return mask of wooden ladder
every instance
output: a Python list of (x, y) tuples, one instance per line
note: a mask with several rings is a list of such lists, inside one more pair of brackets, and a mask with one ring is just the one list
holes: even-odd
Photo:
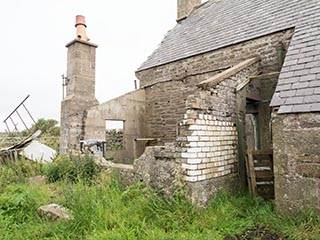
[(255, 196), (259, 195), (265, 199), (274, 199), (274, 183), (273, 160), (273, 150), (248, 150), (246, 158), (246, 162), (247, 178), (249, 190), (252, 195)]

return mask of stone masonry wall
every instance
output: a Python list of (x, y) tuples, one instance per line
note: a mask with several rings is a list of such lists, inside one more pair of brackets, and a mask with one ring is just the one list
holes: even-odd
[(180, 20), (184, 19), (184, 18), (188, 17), (188, 16), (195, 6), (201, 4), (201, 0), (178, 0), (177, 3), (177, 21)]
[[(146, 97), (146, 110), (145, 123), (147, 137), (158, 138), (162, 140), (162, 144), (177, 142), (176, 151), (180, 151), (180, 159), (162, 160), (152, 157), (153, 151), (149, 150), (149, 161), (144, 154), (139, 160), (144, 159), (137, 169), (141, 174), (145, 171), (154, 174), (152, 182), (161, 186), (166, 186), (159, 176), (160, 172), (164, 172), (180, 164), (182, 176), (189, 188), (192, 201), (199, 204), (204, 204), (222, 187), (231, 190), (239, 185), (239, 175), (237, 157), (237, 134), (236, 130), (237, 116), (237, 99), (235, 91), (235, 85), (238, 80), (243, 80), (248, 76), (257, 74), (257, 64), (221, 82), (217, 85), (204, 88), (198, 88), (197, 84), (245, 60), (255, 57), (260, 58), (259, 69), (261, 74), (273, 72), (278, 72), (284, 59), (279, 58), (279, 52), (287, 49), (292, 36), (293, 30), (287, 30), (221, 49), (177, 61), (135, 73), (140, 81), (140, 86), (145, 89)], [(241, 112), (245, 116), (245, 93), (244, 98), (239, 100), (243, 101)], [(168, 184), (178, 178), (172, 176), (166, 176), (169, 180)], [(164, 169), (164, 171), (157, 172), (157, 169)], [(244, 170), (244, 164), (240, 165)], [(158, 168), (159, 163), (162, 167)]]
[(153, 188), (160, 189), (166, 194), (172, 194), (174, 190), (182, 184), (182, 172), (180, 161), (180, 151), (176, 144), (172, 143), (168, 143), (163, 146), (150, 146), (145, 149), (145, 151), (140, 158), (135, 160), (134, 165), (136, 175), (136, 179), (142, 181)]
[[(182, 168), (185, 175), (185, 179), (189, 186), (191, 195), (193, 201), (204, 205), (210, 197), (220, 188), (230, 189), (230, 182), (237, 182), (238, 172), (238, 162), (237, 153), (238, 141), (236, 121), (237, 107), (237, 103), (235, 87), (238, 83), (259, 70), (259, 62), (258, 62), (215, 85), (209, 85), (204, 88), (200, 86), (198, 91), (193, 95), (189, 96), (186, 102), (186, 112), (179, 128), (178, 143), (181, 147), (181, 156)], [(202, 192), (199, 196), (199, 186)], [(237, 185), (233, 184), (233, 187)]]
[(182, 119), (185, 112), (185, 103), (188, 96), (196, 91), (196, 84), (205, 79), (205, 77), (207, 78), (211, 75), (205, 74), (201, 76), (188, 77), (182, 81), (176, 81), (166, 82), (145, 88), (146, 90), (146, 100), (147, 104), (146, 117), (146, 124), (148, 136), (160, 139), (164, 142), (171, 142), (175, 140), (177, 135), (177, 127), (180, 120)]
[(105, 137), (106, 145), (106, 149), (107, 151), (120, 150), (123, 148), (124, 143), (123, 130), (121, 129), (110, 129), (106, 130), (106, 139)]
[(66, 88), (66, 97), (62, 100), (61, 105), (60, 151), (60, 153), (65, 154), (72, 151), (77, 152), (81, 149), (79, 147), (80, 141), (84, 139), (85, 131), (84, 133), (86, 115), (88, 109), (99, 104), (95, 97), (95, 67), (96, 45), (88, 42), (84, 42), (80, 40), (75, 40), (67, 45), (68, 49), (68, 55), (67, 72), (68, 82)]
[(273, 128), (274, 169), (275, 179), (275, 192), (276, 204), (279, 209), (285, 212), (292, 211), (294, 212), (302, 209), (302, 207), (306, 208), (317, 209), (320, 213), (320, 113), (307, 113), (303, 114), (284, 114), (286, 115), (273, 114), (272, 122)]
[(119, 163), (131, 163), (132, 165), (134, 159), (142, 154), (144, 150), (144, 142), (134, 141), (138, 138), (143, 138), (146, 136), (145, 123), (146, 108), (145, 93), (144, 89), (138, 89), (94, 107), (88, 110), (85, 122), (85, 139), (91, 139), (106, 140), (106, 120), (114, 120), (123, 121), (124, 125), (123, 132), (123, 147), (114, 151), (110, 151), (107, 148), (106, 157), (108, 158), (112, 158)]
[(267, 73), (277, 71), (281, 68), (283, 59), (279, 59), (279, 52), (287, 49), (292, 36), (293, 30), (287, 30), (231, 46), (214, 51), (195, 56), (170, 63), (135, 73), (140, 81), (140, 86), (146, 90), (146, 128), (148, 137), (160, 138), (165, 142), (170, 142), (175, 141), (177, 134), (177, 125), (184, 115), (185, 111), (185, 102), (188, 96), (193, 94), (198, 91), (196, 84), (216, 74), (249, 58), (257, 56), (261, 59), (261, 69), (262, 73)]

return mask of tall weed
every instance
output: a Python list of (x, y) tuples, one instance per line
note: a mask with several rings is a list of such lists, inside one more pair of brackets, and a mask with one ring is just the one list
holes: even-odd
[(14, 162), (10, 162), (6, 164), (0, 165), (0, 189), (10, 184), (19, 183), (25, 182), (26, 178), (27, 178), (43, 174), (43, 164), (24, 159)]
[(63, 155), (58, 157), (50, 164), (46, 165), (45, 172), (50, 182), (54, 182), (64, 180), (71, 182), (76, 182), (80, 180), (89, 182), (93, 180), (95, 176), (97, 176), (102, 169), (94, 162), (94, 157), (90, 155), (80, 156), (67, 155)]
[[(231, 195), (221, 191), (210, 202), (206, 208), (199, 208), (193, 205), (183, 189), (172, 196), (164, 196), (161, 192), (148, 188), (142, 182), (124, 188), (108, 170), (97, 175), (98, 171), (85, 171), (87, 174), (82, 175), (75, 170), (81, 166), (93, 166), (80, 163), (71, 163), (67, 157), (62, 163), (53, 162), (58, 166), (51, 167), (55, 170), (53, 176), (59, 176), (58, 181), (47, 185), (30, 187), (27, 183), (10, 184), (0, 190), (0, 239), (87, 239), (91, 240), (100, 239), (108, 239), (148, 240), (152, 239), (169, 240), (197, 240), (208, 239), (221, 240), (228, 236), (228, 239), (241, 239), (239, 234), (245, 233), (254, 229), (265, 229), (294, 240), (306, 239), (313, 240), (319, 239), (320, 218), (315, 212), (300, 213), (295, 216), (285, 216), (278, 213), (271, 202), (266, 202), (260, 198), (253, 198), (245, 193)], [(49, 220), (40, 218), (37, 213), (37, 208), (42, 204), (48, 204), (53, 202), (68, 208), (74, 216), (74, 220), (53, 222)], [(71, 169), (72, 177), (67, 176)]]

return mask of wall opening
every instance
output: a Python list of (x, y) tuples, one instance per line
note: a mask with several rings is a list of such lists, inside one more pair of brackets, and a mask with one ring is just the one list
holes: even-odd
[(107, 160), (111, 160), (111, 161), (115, 160), (116, 153), (119, 151), (124, 150), (124, 121), (122, 120), (106, 120), (105, 138), (106, 142), (106, 151), (105, 156)]
[(245, 126), (246, 143), (246, 147), (247, 151), (252, 150), (256, 150), (260, 149), (260, 133), (259, 114), (257, 102), (250, 99), (247, 99), (246, 105)]

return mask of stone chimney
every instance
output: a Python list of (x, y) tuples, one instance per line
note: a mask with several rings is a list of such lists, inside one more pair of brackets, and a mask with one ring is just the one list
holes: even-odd
[(177, 0), (177, 20), (175, 21), (179, 22), (187, 18), (195, 6), (199, 5), (201, 4), (201, 0)]
[(60, 144), (60, 152), (63, 154), (70, 152), (75, 152), (79, 151), (80, 142), (84, 137), (84, 122), (86, 118), (87, 110), (99, 104), (95, 97), (95, 71), (96, 51), (97, 45), (90, 42), (86, 34), (86, 25), (84, 16), (77, 15), (76, 18), (76, 38), (65, 46), (68, 48), (67, 65), (66, 97), (61, 101), (61, 121)]

